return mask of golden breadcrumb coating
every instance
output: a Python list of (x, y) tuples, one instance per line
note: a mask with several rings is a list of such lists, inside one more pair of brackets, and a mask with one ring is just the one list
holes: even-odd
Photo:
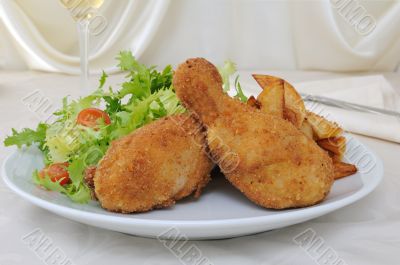
[(195, 196), (199, 196), (202, 188), (208, 183), (210, 172), (213, 166), (205, 151), (205, 137), (202, 126), (187, 114), (183, 114), (160, 119), (151, 123), (118, 140), (113, 141), (105, 156), (100, 162), (96, 171), (94, 179), (95, 193), (102, 207), (111, 211), (127, 213), (148, 211), (154, 208), (170, 207), (178, 200), (195, 192)]
[(257, 109), (233, 99), (222, 91), (222, 79), (215, 66), (206, 60), (201, 58), (188, 60), (179, 66), (174, 75), (173, 83), (177, 94), (184, 106), (194, 113), (207, 129), (207, 141), (215, 162), (220, 166), (221, 170), (229, 181), (252, 201), (263, 207), (278, 209), (307, 206), (315, 204), (323, 200), (329, 192), (334, 179), (332, 160), (314, 141), (306, 136), (292, 124), (284, 119), (263, 113)]

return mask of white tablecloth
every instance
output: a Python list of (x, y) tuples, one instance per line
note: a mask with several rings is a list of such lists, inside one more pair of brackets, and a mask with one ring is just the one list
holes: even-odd
[[(324, 264), (322, 260), (318, 260), (319, 254), (317, 248), (308, 250), (301, 248), (292, 239), (310, 227), (322, 241), (320, 251), (329, 249), (339, 256), (344, 263), (350, 265), (388, 264), (399, 264), (400, 248), (400, 145), (361, 136), (355, 136), (375, 151), (383, 159), (385, 171), (384, 180), (374, 192), (362, 200), (350, 206), (314, 220), (298, 225), (250, 236), (225, 240), (207, 241), (191, 241), (212, 264)], [(77, 265), (91, 264), (95, 265), (110, 264), (180, 264), (180, 260), (156, 240), (136, 237), (92, 227), (74, 222), (55, 215), (30, 204), (11, 192), (1, 180), (0, 188), (0, 265), (25, 264), (36, 265), (51, 264), (51, 259), (43, 259), (42, 252), (31, 249), (24, 238), (27, 234), (39, 231), (43, 234), (43, 238), (49, 239), (53, 249), (59, 248), (59, 253), (66, 256), (65, 260)], [(0, 72), (0, 133), (2, 141), (11, 128), (34, 127), (39, 118), (26, 107), (21, 100), (31, 92), (38, 89), (57, 104), (65, 94), (78, 95), (79, 77), (35, 72)], [(293, 82), (329, 78), (342, 75), (338, 74), (311, 72), (269, 72), (281, 76)], [(384, 74), (390, 83), (400, 92), (400, 75), (392, 74)], [(4, 147), (1, 143), (0, 158), (2, 161), (13, 149)], [(112, 77), (115, 83), (121, 77)], [(242, 73), (242, 78), (247, 79), (246, 73)]]

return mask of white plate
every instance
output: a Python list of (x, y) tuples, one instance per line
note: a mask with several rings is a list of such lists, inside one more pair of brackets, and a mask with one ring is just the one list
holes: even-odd
[(86, 205), (74, 204), (61, 194), (40, 189), (32, 183), (31, 176), (34, 169), (38, 169), (43, 166), (42, 157), (39, 151), (33, 148), (16, 151), (3, 162), (2, 173), (5, 183), (17, 194), (34, 204), (64, 217), (83, 223), (107, 229), (140, 236), (151, 237), (163, 236), (163, 232), (170, 231), (169, 235), (179, 232), (182, 236), (192, 239), (211, 239), (235, 237), (266, 231), (291, 225), (309, 220), (331, 212), (355, 202), (370, 193), (379, 183), (383, 176), (383, 169), (381, 161), (377, 158), (373, 152), (355, 139), (348, 136), (349, 143), (346, 154), (347, 158), (358, 166), (359, 172), (354, 175), (335, 182), (331, 192), (325, 201), (315, 206), (299, 209), (282, 210), (278, 211), (263, 209), (250, 202), (221, 176), (215, 177), (198, 200), (187, 199), (179, 202), (172, 208), (153, 211), (146, 213), (126, 215), (108, 212), (99, 207), (98, 203), (92, 202)]

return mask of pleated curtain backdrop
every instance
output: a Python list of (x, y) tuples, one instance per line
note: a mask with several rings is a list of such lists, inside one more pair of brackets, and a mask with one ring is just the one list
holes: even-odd
[[(109, 71), (116, 71), (114, 58), (120, 49), (131, 49), (143, 63), (161, 65), (176, 64), (188, 57), (201, 56), (220, 64), (227, 58), (235, 61), (241, 69), (312, 70), (341, 71), (362, 71), (367, 70), (396, 71), (400, 60), (400, 1), (319, 0), (313, 1), (204, 0), (122, 0), (114, 1), (106, 0), (100, 11), (107, 25), (91, 35), (90, 54), (90, 69), (97, 73), (103, 69)], [(79, 73), (78, 41), (76, 27), (67, 10), (60, 5), (58, 0), (0, 0), (0, 69), (32, 69), (75, 74)]]

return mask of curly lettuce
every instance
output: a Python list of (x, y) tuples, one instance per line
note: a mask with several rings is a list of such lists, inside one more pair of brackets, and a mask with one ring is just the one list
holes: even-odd
[[(233, 75), (237, 72), (237, 68), (235, 63), (229, 60), (227, 60), (222, 67), (218, 67), (218, 70), (222, 78), (223, 84), (223, 90), (226, 94), (227, 93), (231, 90), (231, 85), (230, 80)], [(247, 102), (248, 98), (243, 92), (241, 85), (239, 81), (239, 75), (236, 75), (234, 82), (234, 86), (233, 86), (236, 91), (236, 93), (233, 97), (243, 102)]]
[[(122, 51), (117, 58), (120, 69), (127, 73), (126, 79), (119, 90), (114, 91), (111, 87), (107, 90), (103, 89), (107, 81), (107, 75), (104, 71), (99, 82), (99, 88), (91, 94), (77, 100), (69, 101), (67, 97), (63, 99), (62, 108), (54, 113), (56, 120), (50, 124), (40, 123), (36, 130), (24, 129), (19, 132), (13, 129), (12, 135), (7, 137), (3, 143), (7, 146), (15, 145), (19, 146), (37, 144), (44, 154), (46, 164), (69, 162), (68, 171), (70, 179), (70, 183), (61, 186), (60, 181), (52, 181), (48, 176), (40, 177), (37, 171), (33, 173), (33, 182), (49, 190), (56, 191), (66, 195), (73, 201), (79, 203), (87, 203), (91, 197), (91, 192), (84, 180), (84, 171), (89, 166), (96, 165), (105, 154), (111, 142), (130, 133), (146, 124), (165, 116), (183, 113), (186, 111), (179, 102), (172, 86), (173, 71), (171, 66), (167, 66), (161, 71), (157, 71), (155, 67), (148, 67), (139, 63), (129, 51)], [(79, 112), (87, 108), (96, 108), (103, 109), (110, 116), (111, 124), (101, 124), (95, 129), (83, 126), (75, 123)]]
[[(126, 73), (126, 79), (121, 85), (120, 89), (114, 91), (112, 87), (104, 89), (108, 76), (104, 71), (101, 77), (98, 89), (89, 95), (76, 100), (69, 100), (66, 96), (62, 102), (62, 107), (54, 113), (55, 121), (49, 124), (40, 123), (35, 130), (26, 128), (19, 132), (13, 129), (12, 134), (5, 139), (4, 143), (7, 147), (14, 145), (18, 147), (36, 144), (44, 155), (45, 165), (68, 162), (69, 184), (60, 185), (61, 180), (57, 181), (51, 180), (49, 176), (40, 175), (37, 171), (33, 173), (33, 182), (47, 189), (59, 192), (67, 196), (73, 201), (79, 203), (87, 203), (91, 198), (91, 192), (84, 180), (84, 171), (90, 166), (96, 166), (105, 154), (111, 142), (130, 133), (135, 130), (151, 122), (166, 116), (184, 113), (185, 109), (180, 103), (172, 85), (173, 71), (171, 66), (166, 67), (160, 72), (154, 67), (147, 67), (137, 61), (130, 51), (121, 51), (117, 58), (120, 70)], [(76, 120), (79, 113), (86, 108), (97, 108), (102, 109), (110, 116), (111, 124), (100, 123), (95, 129), (77, 124)], [(223, 88), (226, 93), (231, 89), (230, 79), (236, 72), (236, 65), (228, 60), (219, 70), (223, 79)], [(246, 98), (236, 75), (234, 86), (236, 93), (235, 98), (245, 102)]]

